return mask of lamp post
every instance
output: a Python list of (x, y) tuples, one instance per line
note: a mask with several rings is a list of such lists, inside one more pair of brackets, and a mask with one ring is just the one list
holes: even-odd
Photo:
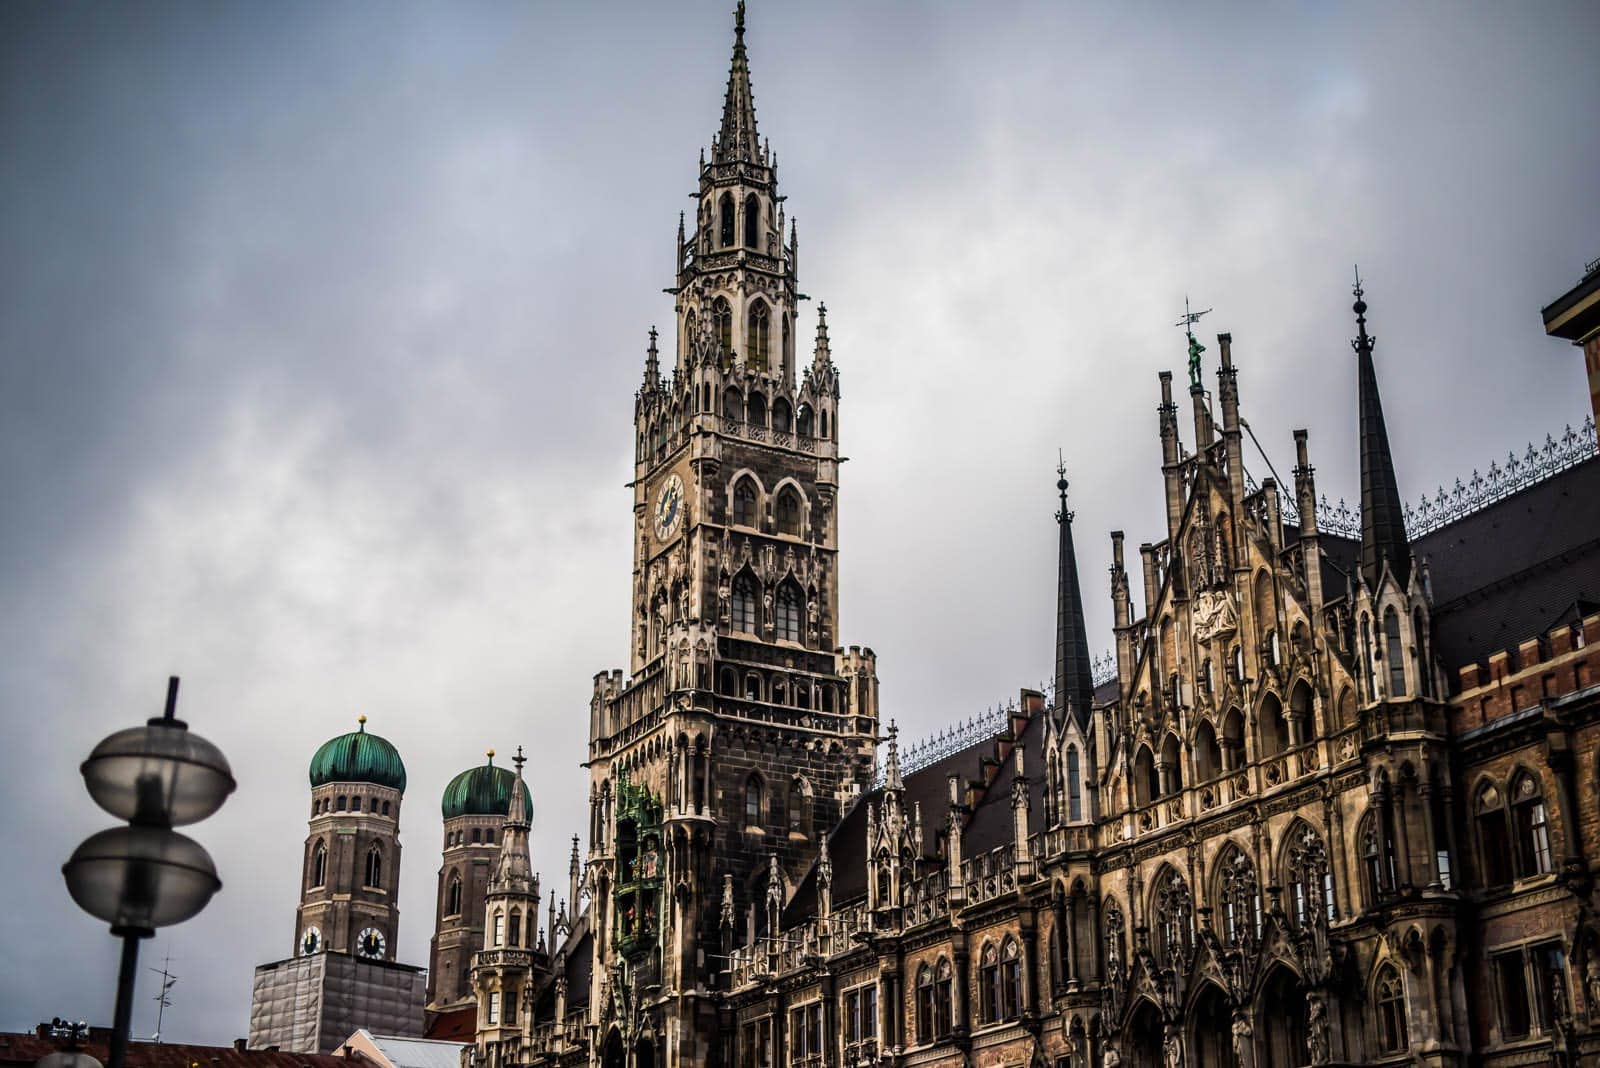
[(154, 935), (155, 928), (183, 922), (201, 911), (221, 885), (211, 858), (199, 844), (171, 828), (201, 821), (215, 812), (235, 787), (228, 762), (218, 748), (193, 733), (175, 715), (179, 678), (170, 677), (164, 715), (108, 736), (97, 745), (80, 769), (91, 797), (108, 812), (128, 823), (90, 836), (77, 849), (62, 868), (69, 892), (82, 909), (110, 924), (112, 935), (123, 940), (108, 1068), (123, 1068), (129, 1033), (139, 940)]

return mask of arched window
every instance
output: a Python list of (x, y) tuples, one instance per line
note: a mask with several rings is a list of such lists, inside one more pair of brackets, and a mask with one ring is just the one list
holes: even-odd
[(719, 202), (719, 246), (725, 248), (733, 245), (735, 240), (735, 207), (733, 197), (728, 193), (724, 193)]
[(770, 348), (770, 315), (766, 304), (758, 299), (751, 304), (748, 315), (747, 326), (747, 364), (757, 371), (765, 373), (769, 370)]
[(312, 857), (310, 886), (319, 887), (325, 885), (327, 864), (327, 851), (324, 843), (319, 840), (314, 847)]
[(1512, 788), (1512, 811), (1516, 842), (1516, 853), (1519, 876), (1528, 877), (1549, 873), (1552, 869), (1550, 845), (1546, 810), (1537, 779), (1524, 772), (1516, 780)]
[(1379, 903), (1390, 885), (1386, 878), (1384, 842), (1376, 811), (1372, 810), (1364, 817), (1359, 833), (1359, 843), (1362, 865), (1364, 889), (1368, 906), (1373, 907)]
[(506, 933), (505, 928), (505, 917), (504, 913), (497, 910), (494, 914), (493, 919), (493, 940), (492, 944), (496, 947), (504, 946)]
[(390, 802), (384, 801), (382, 804), (382, 815), (386, 816), (390, 815)]
[(1157, 880), (1154, 898), (1158, 953), (1163, 963), (1178, 970), (1181, 974), (1187, 962), (1192, 943), (1192, 899), (1185, 881), (1176, 870), (1169, 868)]
[(1176, 735), (1169, 733), (1162, 744), (1161, 763), (1166, 776), (1166, 783), (1162, 792), (1163, 796), (1181, 791), (1183, 787), (1183, 781), (1181, 757), (1181, 748)]
[(1260, 752), (1263, 758), (1268, 758), (1281, 754), (1291, 746), (1288, 725), (1283, 715), (1281, 703), (1275, 695), (1268, 693), (1262, 700), (1258, 716)]
[(1160, 796), (1160, 789), (1154, 759), (1148, 746), (1141, 746), (1135, 758), (1133, 780), (1135, 804), (1140, 806), (1148, 804)]
[(1366, 687), (1366, 693), (1369, 699), (1376, 699), (1375, 683), (1372, 665), (1372, 650), (1370, 620), (1364, 613), (1361, 619), (1361, 650), (1362, 664)]
[(1021, 1016), (1021, 970), (1020, 953), (1016, 941), (1008, 938), (1002, 946), (1000, 966), (1000, 1018), (1008, 1020)]
[(521, 940), (521, 914), (519, 910), (513, 909), (510, 914), (509, 921), (509, 945), (513, 947), (519, 947)]
[(760, 245), (759, 237), (761, 212), (759, 200), (754, 194), (749, 194), (746, 199), (744, 205), (744, 245), (749, 248), (759, 249)]
[(776, 432), (789, 432), (792, 428), (791, 408), (788, 401), (779, 397), (772, 405), (771, 410), (772, 429)]
[(758, 495), (753, 481), (748, 478), (741, 478), (735, 485), (733, 493), (733, 524), (752, 527), (758, 526)]
[(1301, 824), (1291, 831), (1286, 853), (1290, 911), (1291, 918), (1296, 927), (1303, 927), (1317, 918), (1318, 910), (1330, 921), (1336, 918), (1331, 872), (1324, 843), (1309, 825)]
[(775, 614), (776, 635), (778, 639), (799, 643), (802, 639), (802, 606), (803, 596), (797, 586), (791, 579), (780, 585), (776, 599)]
[(741, 572), (734, 580), (732, 590), (730, 623), (733, 630), (754, 633), (757, 627), (757, 608), (758, 594), (755, 581), (747, 570)]
[(978, 981), (980, 1016), (982, 1023), (993, 1023), (1002, 1018), (1000, 983), (999, 955), (996, 947), (992, 943), (985, 946), (981, 952)]
[(797, 433), (803, 437), (811, 437), (813, 432), (813, 413), (811, 407), (806, 404), (801, 404), (797, 410), (796, 423)]
[(1386, 965), (1380, 970), (1375, 987), (1375, 1001), (1377, 1010), (1378, 1050), (1384, 1054), (1403, 1052), (1408, 1046), (1404, 986), (1399, 974), (1392, 966)]
[(762, 782), (758, 774), (753, 774), (746, 780), (744, 795), (744, 812), (745, 824), (750, 827), (758, 827), (762, 825)]
[(935, 987), (932, 969), (925, 964), (918, 969), (916, 983), (916, 1032), (918, 1040), (925, 1044), (935, 1040)]
[(797, 778), (790, 783), (787, 809), (788, 827), (790, 833), (804, 835), (807, 821), (807, 809), (805, 786), (803, 780)]
[(1384, 614), (1384, 629), (1389, 675), (1389, 697), (1403, 697), (1406, 693), (1404, 658), (1400, 626), (1397, 614), (1391, 606)]
[(801, 509), (799, 495), (791, 488), (786, 487), (779, 493), (776, 504), (776, 523), (780, 532), (792, 535), (800, 535)]
[(1503, 797), (1492, 783), (1479, 790), (1474, 805), (1482, 879), (1485, 887), (1496, 887), (1510, 882), (1511, 873), (1509, 860), (1510, 843)]
[(459, 915), (461, 911), (462, 895), (462, 882), (458, 872), (452, 872), (447, 888), (445, 911), (446, 915)]
[(508, 1026), (516, 1025), (517, 1019), (518, 990), (515, 986), (506, 988), (503, 1001), (504, 1013), (504, 1023)]
[(952, 1027), (952, 1011), (953, 969), (948, 959), (941, 958), (937, 964), (935, 972), (934, 1003), (934, 1029), (935, 1037), (942, 1040), (950, 1035)]
[(713, 300), (712, 307), (713, 329), (719, 355), (726, 356), (732, 350), (732, 312), (730, 303), (726, 298), (719, 296)]
[(767, 421), (765, 398), (758, 392), (752, 392), (747, 399), (746, 408), (746, 421), (753, 426), (764, 427)]
[(1196, 730), (1194, 747), (1195, 775), (1198, 782), (1206, 782), (1219, 776), (1222, 771), (1222, 757), (1215, 730), (1210, 721), (1202, 719)]
[(1419, 693), (1426, 698), (1432, 696), (1431, 671), (1428, 665), (1428, 657), (1424, 642), (1426, 633), (1420, 608), (1413, 610), (1413, 659), (1414, 673), (1417, 680)]
[(1218, 878), (1218, 901), (1220, 905), (1223, 939), (1229, 946), (1253, 946), (1259, 936), (1261, 924), (1261, 900), (1253, 867), (1245, 853), (1237, 848), (1229, 848), (1219, 863)]
[(1070, 821), (1079, 821), (1083, 818), (1080, 773), (1079, 755), (1076, 747), (1068, 746), (1067, 754), (1068, 817)]
[(486, 1021), (491, 1025), (499, 1025), (500, 1021), (500, 1012), (501, 996), (499, 991), (489, 992), (488, 998), (487, 1011), (488, 1020)]
[(375, 843), (368, 851), (366, 859), (364, 886), (377, 888), (382, 886), (383, 866), (383, 859), (381, 849)]
[(471, 840), (473, 844), (481, 844), (481, 830), (478, 828), (473, 828), (471, 832)]
[(337, 811), (346, 811), (348, 802), (347, 796), (341, 795), (337, 799)]

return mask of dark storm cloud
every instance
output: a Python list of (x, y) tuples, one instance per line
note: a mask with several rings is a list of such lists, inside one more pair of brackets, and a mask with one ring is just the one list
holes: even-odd
[[(729, 37), (726, 6), (355, 5), (7, 5), (0, 13), (0, 587), (6, 879), (0, 1027), (23, 1028), (56, 1014), (108, 1020), (115, 947), (64, 895), (58, 864), (102, 820), (80, 789), (74, 767), (98, 737), (154, 711), (166, 672), (183, 673), (185, 714), (236, 761), (240, 792), (195, 834), (216, 855), (226, 888), (204, 915), (158, 939), (183, 977), (168, 1036), (223, 1042), (246, 1031), (251, 966), (289, 951), (311, 750), (364, 711), (410, 766), (400, 959), (426, 963), (442, 784), (489, 746), (537, 748), (535, 863), (562, 885), (568, 835), (582, 826), (589, 675), (625, 657), (630, 411), (648, 326), (668, 324), (672, 234), (720, 106)], [(1215, 310), (1201, 325), (1234, 333), (1245, 414), (1284, 473), (1291, 427), (1308, 425), (1321, 488), (1336, 497), (1355, 488), (1348, 270), (1363, 263), (1400, 477), (1409, 499), (1585, 414), (1578, 354), (1541, 336), (1537, 312), (1600, 253), (1600, 135), (1579, 117), (1600, 94), (1593, 6), (1326, 8), (758, 5), (750, 29), (758, 114), (800, 225), (802, 289), (829, 302), (835, 355), (844, 375), (843, 637), (878, 649), (887, 710), (914, 736), (1038, 682), (1051, 671), (1054, 450), (1067, 450), (1091, 629), (1109, 646), (1105, 530), (1153, 540), (1160, 522), (1155, 372), (1183, 361), (1174, 320), (1186, 293)]]

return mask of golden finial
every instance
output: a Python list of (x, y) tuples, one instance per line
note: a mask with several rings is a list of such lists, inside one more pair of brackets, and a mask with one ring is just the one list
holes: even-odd
[(358, 715), (358, 721), (359, 729), (364, 732), (364, 726), (367, 721), (365, 714)]
[(490, 764), (492, 764), (492, 761), (495, 755), (495, 751), (492, 747), (486, 750), (486, 755)]

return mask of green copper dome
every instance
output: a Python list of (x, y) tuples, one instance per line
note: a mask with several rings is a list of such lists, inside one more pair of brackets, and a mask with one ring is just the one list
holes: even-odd
[[(494, 753), (490, 749), (488, 762), (460, 773), (450, 781), (443, 794), (441, 805), (442, 814), (445, 820), (464, 815), (505, 815), (509, 810), (511, 797), (516, 776), (510, 769), (494, 766), (492, 760)], [(533, 807), (530, 794), (524, 790), (524, 816), (530, 823), (533, 816)]]
[(333, 782), (361, 782), (391, 787), (403, 793), (406, 785), (405, 767), (395, 747), (387, 739), (365, 732), (366, 716), (358, 717), (359, 730), (330, 739), (317, 750), (310, 763), (309, 776), (312, 788)]

